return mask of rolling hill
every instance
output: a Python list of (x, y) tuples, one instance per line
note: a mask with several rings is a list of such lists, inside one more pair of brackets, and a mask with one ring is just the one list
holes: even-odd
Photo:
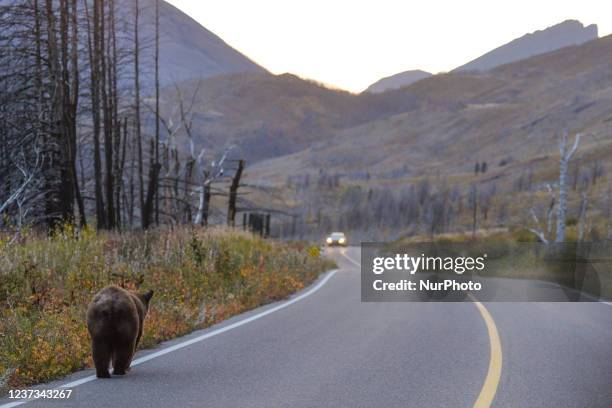
[[(418, 100), (397, 91), (380, 94), (367, 94), (359, 96), (302, 79), (292, 74), (275, 75), (264, 73), (249, 73), (218, 76), (202, 80), (193, 80), (181, 82), (178, 93), (175, 86), (164, 87), (162, 103), (163, 115), (176, 123), (179, 119), (176, 107), (181, 99), (190, 106), (193, 99), (192, 120), (197, 149), (204, 147), (212, 152), (220, 150), (229, 145), (236, 145), (233, 155), (239, 155), (252, 164), (262, 160), (295, 153), (321, 141), (332, 139), (339, 130), (414, 108)], [(183, 132), (178, 132), (177, 139), (180, 146), (186, 146)]]
[(453, 73), (431, 77), (389, 94), (394, 100), (413, 101), (397, 114), (389, 110), (375, 119), (337, 129), (333, 136), (322, 139), (300, 152), (256, 164), (251, 170), (255, 177), (280, 183), (289, 175), (313, 173), (321, 171), (336, 172), (348, 178), (357, 178), (367, 169), (373, 179), (412, 178), (428, 174), (458, 175), (472, 173), (474, 161), (487, 161), (494, 166), (490, 172), (505, 177), (519, 173), (536, 161), (543, 166), (555, 166), (556, 135), (563, 130), (581, 131), (594, 136), (585, 139), (581, 151), (585, 158), (612, 150), (610, 131), (612, 119), (612, 35), (582, 45), (569, 47), (496, 68), (486, 73)]
[(420, 80), (431, 76), (431, 73), (420, 70), (411, 70), (383, 78), (369, 86), (364, 92), (377, 93), (381, 93), (389, 90), (398, 89), (405, 86), (411, 85), (411, 84)]
[[(576, 46), (571, 46), (502, 66), (486, 72), (457, 72), (429, 77), (403, 88), (380, 93), (351, 94), (287, 74), (277, 76), (265, 73), (234, 74), (209, 78), (202, 81), (187, 81), (180, 84), (183, 101), (191, 99), (194, 90), (198, 89), (193, 106), (193, 128), (197, 146), (215, 152), (230, 144), (237, 146), (233, 154), (246, 159), (249, 165), (248, 177), (253, 180), (281, 185), (290, 177), (325, 172), (340, 174), (347, 180), (363, 178), (366, 172), (371, 183), (415, 179), (431, 173), (453, 176), (470, 175), (475, 161), (488, 161), (491, 176), (509, 179), (532, 167), (545, 171), (555, 165), (556, 135), (563, 130), (587, 132), (596, 136), (585, 139), (580, 152), (587, 159), (612, 149), (609, 133), (612, 120), (612, 35)], [(172, 86), (164, 89), (164, 116), (176, 115), (177, 93)]]
[[(192, 132), (197, 149), (205, 147), (211, 157), (229, 145), (236, 145), (231, 156), (248, 160), (244, 185), (261, 186), (261, 191), (249, 193), (249, 202), (286, 211), (298, 211), (304, 223), (330, 229), (335, 219), (346, 224), (352, 216), (350, 199), (366, 205), (364, 196), (350, 191), (396, 191), (409, 195), (422, 181), (432, 180), (437, 186), (446, 185), (465, 197), (477, 181), (494, 199), (506, 201), (496, 209), (497, 217), (503, 217), (505, 205), (512, 207), (511, 216), (524, 223), (525, 206), (530, 206), (545, 182), (552, 182), (558, 173), (558, 152), (557, 137), (561, 131), (583, 132), (585, 136), (572, 166), (572, 180), (590, 180), (589, 175), (594, 171), (606, 173), (612, 170), (609, 158), (612, 152), (612, 35), (499, 66), (487, 71), (461, 71), (427, 77), (408, 86), (379, 93), (354, 94), (322, 85), (290, 74), (240, 73), (187, 81), (163, 88), (162, 115), (176, 124), (179, 102), (191, 107)], [(590, 197), (602, 212), (605, 191), (599, 186)], [(487, 162), (487, 175), (474, 175), (475, 162)], [(178, 131), (176, 140), (185, 153), (189, 145), (183, 131)], [(316, 217), (317, 207), (328, 219), (321, 225)], [(574, 193), (571, 204), (574, 213), (579, 204)], [(529, 180), (529, 188), (518, 187), (526, 176)], [(270, 189), (280, 198), (272, 205)], [(377, 202), (384, 206), (385, 200), (380, 196)], [(318, 189), (322, 186), (332, 186), (327, 190)], [(389, 228), (395, 228), (391, 218)]]

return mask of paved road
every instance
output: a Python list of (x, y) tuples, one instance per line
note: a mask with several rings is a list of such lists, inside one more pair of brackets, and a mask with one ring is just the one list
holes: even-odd
[[(317, 284), (286, 303), (268, 305), (213, 327), (165, 344), (155, 350), (139, 353), (141, 361), (126, 377), (90, 381), (91, 370), (78, 373), (69, 378), (41, 387), (50, 388), (81, 379), (84, 383), (74, 388), (69, 401), (32, 401), (24, 407), (60, 406), (65, 407), (346, 407), (472, 407), (484, 391), (493, 394), (495, 407), (612, 407), (612, 307), (601, 304), (522, 303), (489, 303), (484, 306), (473, 303), (360, 303), (359, 248), (331, 250), (340, 267), (336, 274), (323, 276)], [(491, 352), (495, 333), (501, 341), (497, 356)], [(502, 370), (498, 377), (490, 363), (497, 358)], [(9, 401), (0, 399), (0, 408)]]

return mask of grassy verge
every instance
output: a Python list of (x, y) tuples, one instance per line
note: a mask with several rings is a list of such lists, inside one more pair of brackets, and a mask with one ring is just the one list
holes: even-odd
[(331, 267), (330, 262), (319, 257), (318, 249), (302, 243), (290, 244), (263, 240), (238, 232), (184, 228), (143, 233), (115, 234), (81, 232), (78, 239), (62, 234), (52, 237), (26, 236), (18, 243), (10, 244), (0, 236), (0, 388), (15, 388), (51, 380), (92, 365), (89, 340), (85, 324), (85, 313), (88, 302), (99, 289), (111, 283), (135, 290), (155, 289), (155, 293), (140, 347), (147, 348), (161, 342), (213, 324), (255, 307), (284, 298), (314, 281), (320, 273)]
[[(482, 276), (547, 281), (573, 288), (607, 299), (612, 299), (612, 259), (611, 255), (612, 241), (601, 241), (581, 243), (576, 242), (576, 228), (568, 228), (568, 242), (561, 244), (552, 243), (548, 245), (537, 242), (535, 235), (525, 229), (519, 228), (512, 230), (497, 230), (479, 231), (474, 238), (471, 233), (460, 233), (439, 235), (432, 241), (436, 244), (429, 249), (437, 248), (443, 256), (480, 256), (487, 253), (487, 267), (476, 274)], [(412, 247), (420, 249), (419, 245), (431, 242), (431, 237), (415, 236), (402, 239), (390, 244), (388, 250), (398, 252)]]

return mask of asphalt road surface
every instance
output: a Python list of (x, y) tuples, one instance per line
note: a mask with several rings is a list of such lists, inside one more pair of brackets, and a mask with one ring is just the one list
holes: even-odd
[[(93, 370), (80, 372), (60, 381), (37, 387), (47, 389), (64, 386), (73, 390), (69, 400), (38, 400), (28, 402), (25, 407), (187, 407), (464, 407), (481, 406), (514, 407), (612, 407), (612, 306), (601, 303), (423, 303), (360, 303), (359, 248), (328, 250), (340, 268), (323, 276), (314, 285), (286, 301), (266, 306), (236, 317), (218, 325), (166, 343), (156, 349), (138, 353), (135, 366), (127, 376), (101, 380), (92, 378)], [(5, 408), (16, 401), (0, 399), (0, 408)]]

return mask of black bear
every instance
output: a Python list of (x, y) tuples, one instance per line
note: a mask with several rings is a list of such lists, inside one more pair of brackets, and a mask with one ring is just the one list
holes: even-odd
[(125, 289), (112, 285), (106, 287), (96, 294), (89, 306), (87, 312), (87, 326), (92, 342), (92, 352), (97, 378), (110, 378), (109, 369), (109, 364), (112, 358), (113, 374), (124, 375), (129, 369), (131, 361), (143, 331), (143, 322), (148, 311), (150, 299), (153, 295), (153, 290), (142, 294), (133, 293)]

